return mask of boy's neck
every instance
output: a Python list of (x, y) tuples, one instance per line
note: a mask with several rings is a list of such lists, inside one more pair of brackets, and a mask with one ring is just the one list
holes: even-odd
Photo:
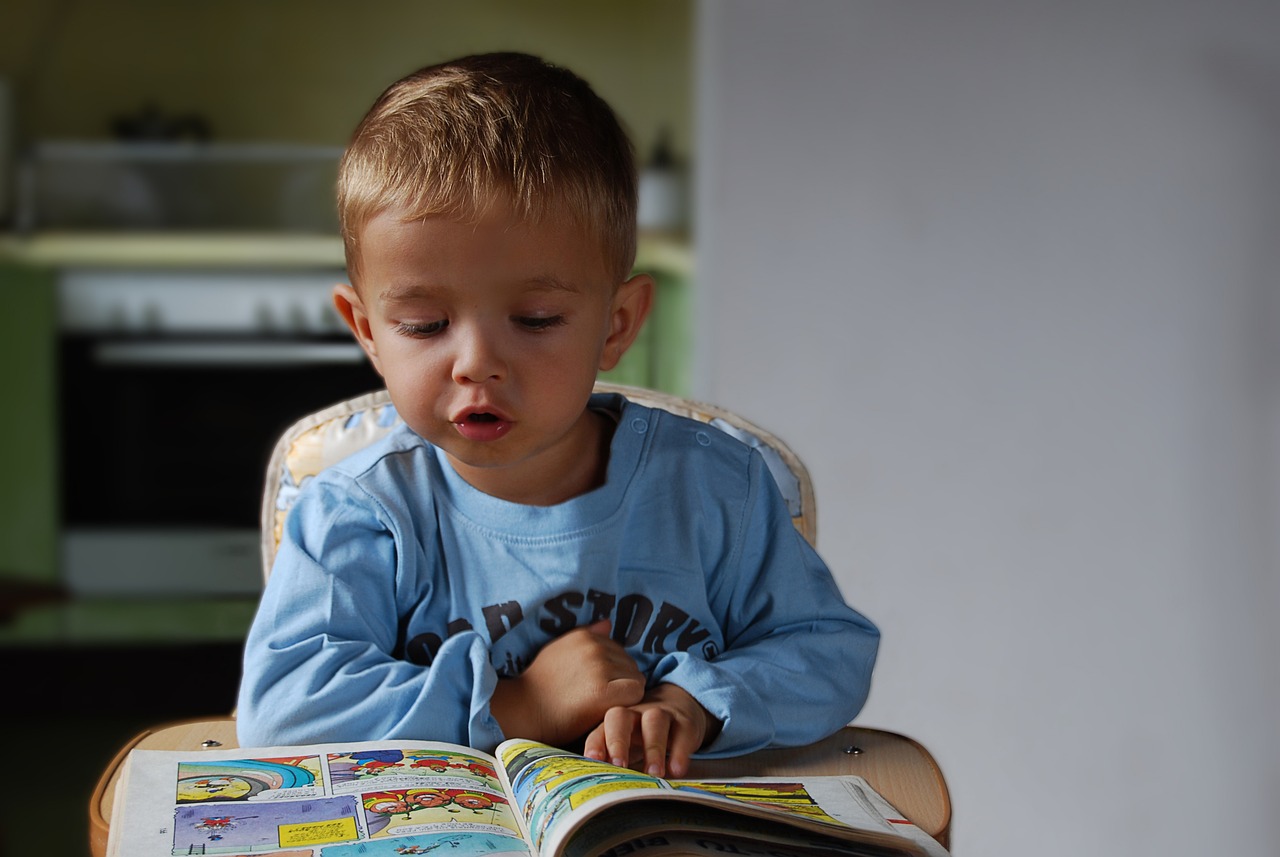
[(548, 478), (543, 468), (481, 468), (469, 467), (449, 458), (456, 472), (477, 490), (506, 501), (530, 506), (552, 506), (589, 492), (603, 485), (606, 479), (612, 439), (617, 421), (604, 411), (588, 408), (584, 414), (583, 431), (580, 441), (567, 455), (553, 478)]

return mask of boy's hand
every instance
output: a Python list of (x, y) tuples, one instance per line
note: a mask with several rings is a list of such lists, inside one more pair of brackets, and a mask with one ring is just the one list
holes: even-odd
[(684, 689), (674, 684), (662, 683), (648, 692), (639, 704), (612, 708), (605, 714), (603, 722), (587, 736), (583, 754), (599, 761), (609, 761), (621, 767), (632, 767), (658, 777), (687, 775), (690, 755), (718, 733), (721, 724)]
[(526, 670), (516, 678), (500, 679), (491, 700), (491, 709), (506, 735), (560, 745), (577, 740), (588, 730), (600, 723), (610, 709), (639, 703), (644, 698), (645, 678), (624, 648), (610, 637), (610, 622), (604, 620), (587, 627), (575, 629), (551, 641), (539, 652)]

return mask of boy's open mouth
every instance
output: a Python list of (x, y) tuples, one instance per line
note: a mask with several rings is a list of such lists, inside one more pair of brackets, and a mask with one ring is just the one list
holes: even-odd
[(490, 412), (471, 412), (460, 418), (455, 424), (455, 429), (465, 438), (472, 441), (484, 442), (496, 440), (506, 435), (512, 427), (512, 423), (501, 415)]

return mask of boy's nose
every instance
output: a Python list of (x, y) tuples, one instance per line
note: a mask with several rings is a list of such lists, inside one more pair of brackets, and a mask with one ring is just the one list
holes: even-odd
[(465, 337), (460, 337), (459, 349), (454, 361), (453, 370), (453, 378), (456, 383), (480, 383), (492, 380), (501, 380), (505, 375), (505, 363), (498, 351), (485, 335), (473, 334)]

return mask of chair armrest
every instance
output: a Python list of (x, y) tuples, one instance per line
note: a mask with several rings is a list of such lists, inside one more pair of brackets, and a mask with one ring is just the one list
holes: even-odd
[(237, 747), (234, 717), (213, 718), (215, 719), (177, 721), (145, 730), (132, 738), (117, 752), (100, 776), (88, 803), (90, 852), (93, 857), (104, 857), (107, 849), (110, 821), (122, 765), (129, 752), (135, 748), (168, 750), (173, 749), (200, 750), (206, 740), (216, 740), (224, 748)]
[(765, 776), (775, 777), (855, 774), (860, 776), (907, 818), (948, 849), (950, 840), (951, 806), (949, 791), (941, 769), (926, 748), (911, 738), (884, 730), (863, 727), (847, 726), (827, 738), (803, 747), (762, 750), (742, 757), (693, 761), (689, 777), (696, 779)]

